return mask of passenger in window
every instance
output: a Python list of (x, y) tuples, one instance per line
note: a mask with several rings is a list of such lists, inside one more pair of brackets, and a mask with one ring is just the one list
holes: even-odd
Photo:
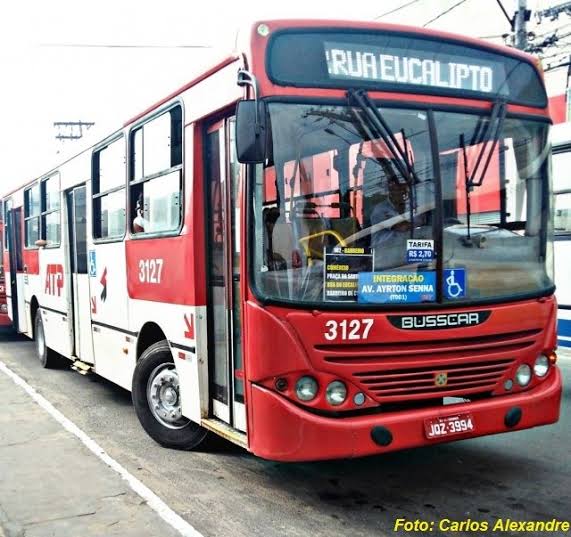
[(136, 203), (136, 207), (135, 211), (136, 215), (133, 221), (133, 233), (139, 233), (144, 232), (147, 226), (147, 221), (144, 217), (144, 211), (143, 196), (141, 193), (138, 198)]

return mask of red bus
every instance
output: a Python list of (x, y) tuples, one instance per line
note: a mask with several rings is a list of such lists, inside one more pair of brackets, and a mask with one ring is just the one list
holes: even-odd
[(410, 27), (361, 22), (280, 20), (254, 23), (238, 51), (131, 120), (103, 140), (3, 198), (7, 218), (5, 264), (14, 282), (8, 306), (16, 328), (36, 340), (39, 361), (45, 366), (65, 357), (80, 373), (94, 372), (131, 391), (141, 426), (161, 445), (190, 450), (214, 432), (267, 459), (290, 461), (354, 457), (544, 425), (558, 421), (562, 385), (556, 353), (548, 135), (550, 123), (542, 74), (535, 59), (518, 51), (459, 36)]

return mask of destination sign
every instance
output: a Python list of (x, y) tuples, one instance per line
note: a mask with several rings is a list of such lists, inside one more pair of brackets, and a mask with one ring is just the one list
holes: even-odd
[(344, 43), (324, 42), (328, 74), (331, 78), (375, 81), (430, 86), (444, 88), (463, 89), (487, 93), (495, 91), (494, 79), (504, 78), (502, 64), (486, 64), (454, 58), (446, 54), (423, 54), (419, 52), (413, 55), (410, 51), (369, 46), (355, 45)]
[(481, 46), (471, 43), (464, 43), (459, 39), (450, 39), (406, 32), (378, 30), (339, 29), (299, 29), (278, 31), (270, 37), (267, 51), (266, 66), (269, 78), (275, 84), (285, 86), (323, 88), (346, 88), (432, 94), (446, 96), (492, 100), (499, 97), (510, 103), (541, 107), (547, 106), (547, 95), (535, 65), (524, 58), (490, 48), (483, 42)]

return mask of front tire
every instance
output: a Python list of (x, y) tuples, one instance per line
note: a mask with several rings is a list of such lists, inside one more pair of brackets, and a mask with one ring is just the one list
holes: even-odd
[(36, 353), (40, 363), (43, 368), (51, 368), (56, 367), (59, 363), (59, 357), (57, 353), (46, 346), (45, 333), (40, 310), (38, 309), (35, 316), (34, 331), (34, 337), (36, 344)]
[(163, 340), (146, 349), (137, 363), (133, 376), (132, 387), (132, 398), (137, 416), (143, 428), (156, 442), (165, 447), (183, 450), (193, 449), (203, 442), (209, 432), (182, 415), (178, 376), (167, 341)]

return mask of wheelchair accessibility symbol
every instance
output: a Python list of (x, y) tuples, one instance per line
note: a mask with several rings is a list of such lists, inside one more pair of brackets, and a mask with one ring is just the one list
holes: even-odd
[(444, 269), (444, 289), (445, 297), (449, 299), (454, 299), (466, 297), (466, 269), (462, 268), (456, 268), (454, 269)]

